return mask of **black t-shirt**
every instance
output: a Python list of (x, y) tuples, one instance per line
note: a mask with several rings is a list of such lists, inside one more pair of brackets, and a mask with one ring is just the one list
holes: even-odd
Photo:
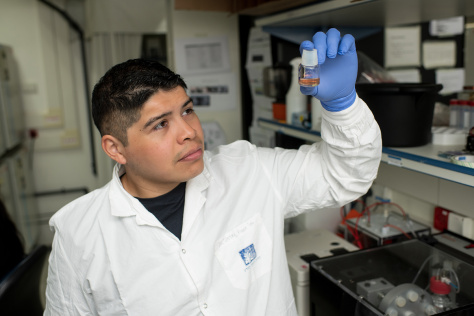
[(186, 181), (178, 185), (175, 189), (163, 195), (153, 198), (136, 198), (142, 203), (146, 209), (154, 215), (163, 225), (165, 227), (179, 239), (181, 239), (182, 227), (184, 208)]

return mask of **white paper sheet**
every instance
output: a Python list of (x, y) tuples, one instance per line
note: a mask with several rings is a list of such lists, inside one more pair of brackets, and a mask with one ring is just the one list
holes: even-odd
[(248, 42), (247, 58), (246, 63), (246, 67), (253, 103), (253, 119), (252, 126), (256, 126), (256, 120), (259, 118), (273, 119), (272, 104), (275, 100), (264, 95), (263, 71), (265, 67), (272, 66), (271, 45), (271, 39), (270, 34), (266, 33), (259, 27), (255, 27), (250, 30)]
[(465, 84), (465, 72), (463, 68), (455, 68), (451, 69), (442, 69), (436, 70), (436, 83), (442, 84), (443, 88), (440, 92), (440, 94), (445, 94), (454, 93), (462, 91)]
[(385, 68), (396, 67), (403, 67), (420, 66), (420, 26), (414, 26), (412, 27), (390, 27), (385, 29)]
[(221, 37), (207, 37), (199, 38), (177, 39), (175, 42), (175, 48), (176, 72), (183, 75), (223, 72), (230, 71), (229, 50), (227, 38), (223, 36)]
[(427, 41), (423, 43), (423, 66), (425, 69), (429, 69), (445, 67), (454, 67), (456, 64), (456, 45), (454, 41)]
[(431, 36), (437, 36), (441, 37), (448, 36), (463, 34), (464, 30), (464, 16), (460, 16), (451, 18), (430, 21), (429, 30)]
[(398, 82), (403, 83), (419, 83), (421, 82), (421, 78), (420, 71), (417, 69), (401, 69), (399, 70), (390, 70), (388, 71), (391, 76)]
[(193, 100), (193, 104), (197, 112), (198, 111), (205, 111), (226, 110), (235, 109), (237, 105), (237, 97), (236, 86), (237, 88), (236, 75), (233, 73), (217, 73), (215, 74), (188, 75), (184, 78), (188, 88), (187, 93)]

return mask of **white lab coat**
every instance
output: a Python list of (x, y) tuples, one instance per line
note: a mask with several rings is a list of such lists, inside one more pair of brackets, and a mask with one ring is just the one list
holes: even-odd
[(381, 141), (379, 128), (364, 102), (357, 98), (352, 107), (340, 112), (323, 112), (322, 134), (325, 141), (293, 150), (259, 148), (245, 141), (236, 142), (204, 154), (205, 169), (201, 174), (187, 183), (181, 241), (163, 227), (159, 221), (122, 187), (119, 177), (123, 170), (120, 165), (115, 166), (113, 178), (108, 184), (70, 203), (53, 216), (49, 224), (55, 233), (48, 275), (46, 315), (135, 315), (139, 316), (156, 315), (183, 316), (202, 315), (225, 316), (260, 316), (297, 315), (288, 270), (283, 237), (284, 218), (315, 209), (342, 205), (357, 198), (367, 191), (376, 175), (381, 155)]

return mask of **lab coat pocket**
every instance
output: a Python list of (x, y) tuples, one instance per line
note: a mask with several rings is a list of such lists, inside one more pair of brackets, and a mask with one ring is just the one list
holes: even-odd
[(272, 241), (262, 221), (261, 217), (258, 213), (257, 215), (248, 220), (229, 232), (222, 238), (217, 241), (215, 245), (215, 254), (233, 286), (240, 289), (246, 289), (256, 280), (271, 271), (272, 257)]

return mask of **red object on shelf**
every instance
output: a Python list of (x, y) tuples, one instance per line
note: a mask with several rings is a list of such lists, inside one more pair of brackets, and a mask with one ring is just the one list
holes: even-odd
[(434, 217), (434, 228), (441, 231), (447, 229), (448, 225), (448, 219), (449, 213), (452, 211), (443, 208), (441, 207), (437, 207), (435, 208)]
[(286, 119), (286, 105), (282, 103), (275, 102), (272, 104), (273, 114), (273, 118), (277, 120), (285, 121)]

